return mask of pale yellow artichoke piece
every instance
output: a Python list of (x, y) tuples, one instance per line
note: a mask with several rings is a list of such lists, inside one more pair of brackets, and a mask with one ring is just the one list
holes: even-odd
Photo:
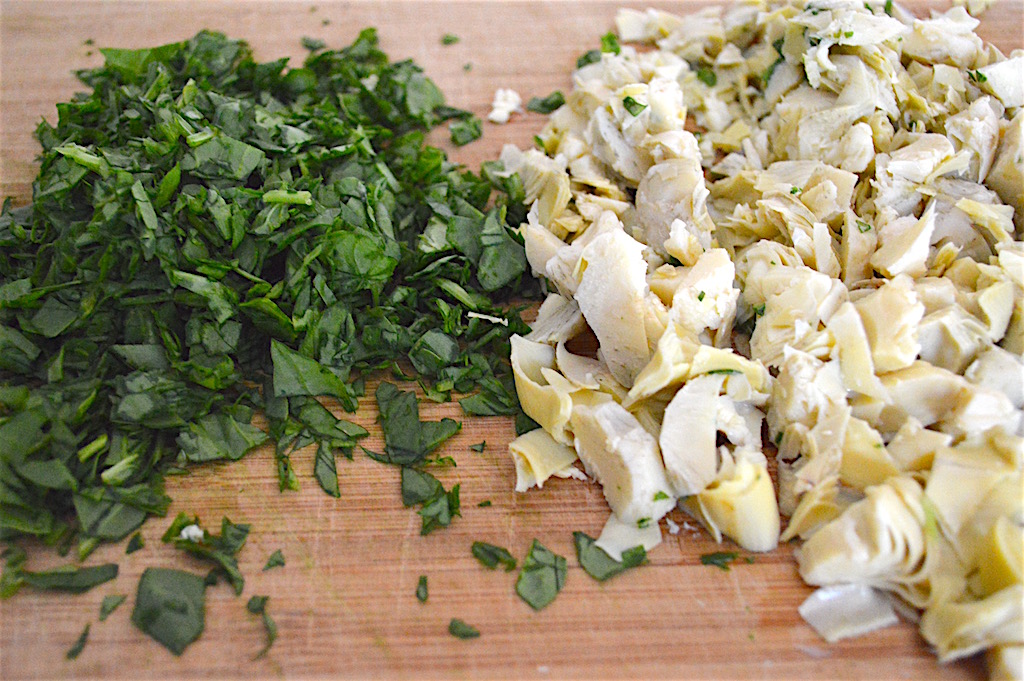
[(683, 497), (699, 493), (715, 480), (718, 470), (718, 454), (716, 440), (718, 429), (718, 404), (724, 379), (723, 375), (700, 376), (690, 380), (677, 391), (666, 408), (660, 433), (659, 444), (668, 479), (676, 496)]
[(900, 470), (887, 451), (879, 433), (866, 422), (857, 418), (851, 418), (847, 426), (842, 448), (842, 459), (840, 467), (840, 478), (843, 484), (858, 490), (863, 490), (872, 485), (880, 484), (889, 478), (899, 474)]
[(990, 647), (1024, 645), (1024, 618), (1021, 613), (1024, 600), (1024, 587), (1017, 583), (983, 599), (940, 603), (926, 610), (921, 618), (920, 629), (922, 636), (936, 649), (940, 662), (946, 662), (968, 656)]
[(531, 330), (524, 338), (533, 342), (549, 344), (555, 344), (564, 342), (576, 336), (585, 330), (586, 324), (577, 304), (571, 298), (567, 298), (556, 293), (551, 293), (545, 299), (538, 310), (537, 318), (530, 324)]
[(796, 537), (806, 539), (814, 533), (820, 527), (838, 517), (845, 507), (839, 500), (838, 493), (838, 476), (831, 476), (803, 495), (793, 511), (785, 529), (780, 538), (780, 542), (786, 542)]
[(921, 495), (920, 485), (911, 478), (903, 476), (891, 479), (884, 484), (868, 488), (865, 498), (851, 505), (837, 518), (819, 529), (797, 550), (796, 555), (801, 577), (809, 584), (821, 586), (839, 583), (861, 583), (889, 589), (916, 573), (925, 554), (924, 513), (919, 500)]
[(1024, 677), (1024, 644), (1016, 645), (997, 645), (986, 650), (985, 655), (985, 662), (990, 681), (1018, 681)]
[(934, 203), (930, 203), (920, 218), (907, 217), (899, 218), (881, 227), (879, 237), (880, 245), (870, 259), (870, 265), (890, 279), (902, 274), (917, 278), (926, 274), (930, 243), (935, 227)]
[(540, 425), (557, 441), (566, 445), (571, 444), (572, 440), (568, 427), (572, 406), (571, 392), (579, 389), (574, 386), (570, 389), (550, 385), (542, 369), (554, 369), (556, 362), (555, 349), (549, 345), (528, 340), (515, 334), (511, 339), (511, 361), (517, 393), (524, 412)]
[(909, 417), (903, 423), (887, 445), (887, 451), (901, 471), (926, 471), (931, 469), (936, 452), (950, 445), (952, 441), (952, 435), (925, 428), (916, 418)]
[(920, 359), (956, 373), (963, 373), (980, 351), (990, 344), (987, 329), (975, 318), (957, 304), (924, 316), (918, 328), (918, 340), (921, 346), (919, 354)]
[(1014, 220), (1018, 239), (1024, 231), (1024, 193), (1021, 189), (1024, 185), (1024, 110), (1017, 112), (1003, 133), (993, 164), (986, 179), (986, 184), (997, 193), (1004, 203), (1014, 208), (1015, 214)]
[[(1005, 515), (999, 517), (992, 525), (989, 532), (985, 537), (985, 544), (976, 552), (980, 559), (975, 561), (977, 572), (976, 582), (978, 591), (984, 596), (990, 595), (1000, 590), (1022, 582), (1022, 562), (1024, 555), (1024, 528)], [(1018, 484), (1017, 494), (1024, 492)]]
[(675, 499), (667, 494), (670, 489), (655, 438), (644, 429), (634, 416), (617, 403), (610, 401), (595, 406), (580, 404), (573, 407), (571, 422), (577, 452), (588, 474), (601, 484), (603, 493), (611, 508), (620, 521), (634, 524), (641, 528), (656, 522), (674, 507)]
[(524, 492), (533, 487), (542, 488), (544, 483), (553, 475), (562, 477), (568, 475), (568, 470), (578, 458), (575, 450), (571, 447), (555, 441), (544, 429), (537, 428), (518, 437), (509, 444), (509, 450), (515, 465), (517, 476), (515, 491)]
[(906, 368), (884, 374), (880, 377), (892, 400), (882, 409), (877, 422), (871, 424), (882, 432), (896, 432), (908, 417), (913, 417), (924, 426), (929, 426), (945, 418), (955, 404), (960, 393), (969, 385), (963, 377), (925, 362), (916, 361)]
[(826, 326), (831, 332), (835, 340), (834, 352), (837, 354), (844, 385), (849, 389), (876, 399), (885, 400), (888, 396), (876, 374), (870, 346), (864, 326), (855, 306), (849, 302), (844, 302), (826, 322)]
[(917, 338), (917, 328), (924, 314), (924, 309), (909, 277), (902, 275), (885, 282), (881, 287), (869, 294), (854, 301), (868, 339), (876, 372), (881, 374), (909, 367), (916, 359), (920, 351), (920, 344)]
[(576, 294), (576, 300), (585, 318), (599, 340), (601, 354), (609, 369), (622, 385), (629, 387), (651, 357), (646, 327), (646, 263), (643, 258), (643, 245), (619, 230), (612, 230), (596, 238), (583, 249), (582, 263), (585, 267)]
[(731, 468), (730, 474), (719, 478), (699, 494), (684, 501), (684, 507), (708, 529), (718, 542), (724, 534), (746, 550), (760, 552), (771, 551), (779, 544), (780, 518), (773, 484), (765, 467), (744, 459), (738, 459)]

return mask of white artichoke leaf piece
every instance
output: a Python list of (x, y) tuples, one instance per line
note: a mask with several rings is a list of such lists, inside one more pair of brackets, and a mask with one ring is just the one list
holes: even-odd
[(635, 417), (614, 401), (595, 405), (577, 405), (573, 408), (571, 422), (577, 452), (588, 474), (602, 486), (602, 491), (612, 510), (620, 521), (642, 527), (656, 522), (672, 509), (675, 504), (655, 438), (646, 431)]
[(585, 267), (576, 294), (576, 300), (587, 322), (598, 338), (601, 352), (611, 372), (623, 386), (631, 387), (636, 376), (648, 361), (651, 354), (645, 325), (646, 263), (643, 258), (643, 245), (620, 230), (613, 230), (596, 238), (584, 249), (582, 257)]
[(571, 394), (579, 388), (565, 380), (554, 386), (549, 381), (544, 370), (553, 370), (555, 366), (555, 348), (547, 344), (534, 342), (514, 334), (510, 339), (511, 347), (511, 361), (516, 389), (523, 411), (540, 425), (557, 441), (567, 445), (572, 441), (567, 427), (572, 409)]
[(717, 416), (721, 390), (725, 377), (721, 375), (695, 377), (677, 391), (665, 410), (659, 441), (666, 472), (674, 494), (680, 497), (690, 496), (704, 490), (716, 477), (718, 470), (718, 454), (716, 441), (718, 430)]
[(594, 543), (616, 561), (622, 561), (622, 553), (637, 546), (643, 546), (646, 552), (651, 550), (661, 543), (662, 537), (659, 522), (651, 522), (646, 524), (641, 528), (635, 523), (628, 523), (621, 521), (614, 513), (609, 516), (600, 535)]
[(780, 529), (780, 517), (773, 484), (766, 467), (744, 458), (738, 458), (732, 466), (723, 466), (722, 473), (712, 484), (696, 495), (685, 499), (682, 506), (703, 524), (718, 542), (724, 534), (745, 550), (759, 552), (772, 551), (778, 544)]
[(898, 623), (899, 619), (888, 596), (878, 590), (862, 584), (846, 584), (816, 589), (798, 608), (799, 615), (823, 638), (831, 644), (846, 638), (858, 636)]

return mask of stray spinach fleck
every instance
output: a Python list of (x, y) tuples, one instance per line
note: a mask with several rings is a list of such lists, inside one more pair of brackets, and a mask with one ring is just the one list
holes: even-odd
[(490, 569), (494, 569), (500, 564), (503, 566), (506, 572), (514, 570), (517, 565), (517, 561), (507, 549), (492, 544), (476, 541), (471, 546), (471, 553), (485, 566)]
[(461, 639), (471, 639), (480, 637), (480, 631), (458, 618), (451, 618), (448, 629), (450, 634), (455, 637)]

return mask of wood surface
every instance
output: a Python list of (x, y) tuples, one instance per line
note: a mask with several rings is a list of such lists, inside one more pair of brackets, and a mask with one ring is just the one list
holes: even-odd
[[(99, 548), (88, 563), (119, 562), (118, 579), (77, 597), (25, 590), (0, 605), (0, 679), (99, 678), (589, 678), (855, 678), (972, 679), (985, 677), (979, 659), (939, 666), (910, 622), (833, 645), (826, 644), (799, 617), (795, 609), (812, 590), (800, 582), (789, 545), (724, 571), (699, 563), (702, 553), (736, 548), (728, 542), (719, 547), (691, 522), (650, 554), (650, 564), (600, 585), (580, 570), (571, 544), (574, 530), (597, 536), (609, 512), (597, 486), (559, 479), (526, 494), (513, 493), (514, 470), (505, 448), (514, 433), (507, 418), (464, 418), (456, 405), (423, 404), (423, 418), (454, 417), (464, 428), (440, 453), (456, 458), (459, 466), (436, 471), (447, 487), (461, 482), (463, 513), (449, 528), (421, 538), (418, 516), (400, 503), (397, 471), (358, 455), (353, 462), (338, 459), (342, 498), (328, 498), (311, 478), (312, 450), (292, 457), (303, 485), (300, 493), (278, 493), (272, 454), (265, 448), (232, 465), (211, 465), (167, 481), (174, 502), (168, 517), (144, 525), (145, 549), (126, 557), (123, 544)], [(31, 133), (41, 116), (53, 120), (56, 104), (81, 89), (71, 71), (100, 64), (97, 46), (143, 47), (186, 38), (207, 27), (250, 41), (259, 60), (302, 55), (301, 36), (320, 37), (332, 47), (347, 45), (363, 27), (377, 26), (383, 48), (395, 59), (413, 57), (440, 86), (451, 104), (485, 116), (496, 87), (513, 87), (526, 99), (569, 87), (574, 60), (610, 28), (619, 2), (332, 2), (324, 0), (268, 2), (191, 0), (138, 2), (4, 1), (0, 5), (0, 195), (28, 201), (37, 147)], [(194, 513), (214, 528), (224, 515), (253, 527), (239, 560), (247, 584), (240, 598), (224, 585), (209, 589), (205, 634), (178, 659), (129, 624), (138, 576), (150, 565), (206, 570), (158, 539), (178, 511)], [(515, 573), (485, 570), (469, 553), (474, 539), (505, 546), (521, 560), (534, 538), (569, 560), (567, 584), (552, 606), (535, 613), (514, 594)], [(450, 154), (471, 167), (496, 156), (504, 142), (527, 147), (545, 119), (528, 113), (503, 126), (484, 123), (484, 138)], [(1022, 1), (1000, 2), (985, 15), (979, 32), (1006, 52), (1022, 45)], [(265, 659), (251, 659), (264, 643), (262, 624), (244, 608), (251, 594), (270, 595), (269, 608), (281, 635)], [(381, 447), (373, 400), (364, 400), (354, 420), (371, 429), (368, 448)], [(482, 637), (465, 641), (449, 636), (446, 625), (455, 616), (479, 628)], [(96, 621), (101, 599), (110, 594), (128, 594), (128, 601), (105, 622)], [(63, 655), (90, 621), (92, 634), (80, 658), (68, 662)], [(63, 563), (53, 552), (34, 547), (28, 564), (33, 570)], [(420, 574), (429, 577), (430, 600), (421, 605), (413, 594)], [(288, 565), (262, 573), (268, 555), (281, 548)], [(648, 4), (683, 13), (707, 3), (677, 2)], [(458, 44), (441, 46), (445, 32), (460, 36)], [(909, 4), (919, 14), (938, 5)], [(469, 449), (483, 440), (488, 444), (481, 454)]]

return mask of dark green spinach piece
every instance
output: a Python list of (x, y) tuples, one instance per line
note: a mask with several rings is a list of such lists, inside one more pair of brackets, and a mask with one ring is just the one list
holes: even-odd
[(91, 626), (90, 624), (86, 624), (84, 629), (78, 638), (65, 655), (66, 659), (73, 660), (77, 658), (84, 649), (87, 642)]
[(285, 566), (285, 559), (282, 551), (279, 549), (272, 553), (262, 571), (266, 571), (277, 567), (281, 567)]
[(579, 563), (586, 573), (598, 581), (604, 581), (647, 562), (646, 552), (643, 546), (633, 547), (623, 552), (620, 561), (616, 561), (602, 549), (594, 544), (595, 539), (582, 532), (574, 532), (573, 537)]
[(255, 655), (254, 660), (262, 657), (267, 653), (277, 638), (278, 630), (275, 622), (267, 611), (267, 604), (269, 600), (269, 596), (252, 596), (247, 603), (246, 608), (250, 613), (260, 615), (265, 629), (267, 640), (266, 645)]
[(187, 647), (201, 635), (205, 624), (205, 593), (206, 585), (203, 578), (183, 571), (165, 568), (147, 568), (140, 579), (131, 621), (142, 631), (163, 645), (176, 655), (181, 655)]
[(111, 595), (104, 597), (101, 603), (99, 615), (99, 620), (103, 621), (126, 600), (127, 596), (118, 594), (119, 595)]
[(535, 539), (525, 559), (516, 584), (516, 593), (535, 610), (540, 610), (552, 602), (565, 583), (567, 572), (567, 562), (565, 558), (551, 552)]
[(458, 618), (451, 618), (448, 629), (450, 634), (455, 637), (461, 639), (471, 639), (480, 637), (480, 631)]
[(244, 544), (249, 532), (249, 526), (244, 524), (234, 524), (226, 517), (222, 519), (221, 535), (213, 535), (202, 529), (198, 517), (190, 517), (183, 512), (177, 516), (163, 536), (163, 541), (189, 553), (214, 564), (216, 574), (224, 576), (232, 586), (237, 596), (244, 588), (244, 579), (238, 567), (237, 555)]
[(475, 541), (471, 547), (472, 554), (485, 566), (491, 569), (495, 569), (500, 564), (503, 566), (506, 572), (514, 570), (517, 565), (517, 561), (507, 549), (498, 546), (483, 542)]

